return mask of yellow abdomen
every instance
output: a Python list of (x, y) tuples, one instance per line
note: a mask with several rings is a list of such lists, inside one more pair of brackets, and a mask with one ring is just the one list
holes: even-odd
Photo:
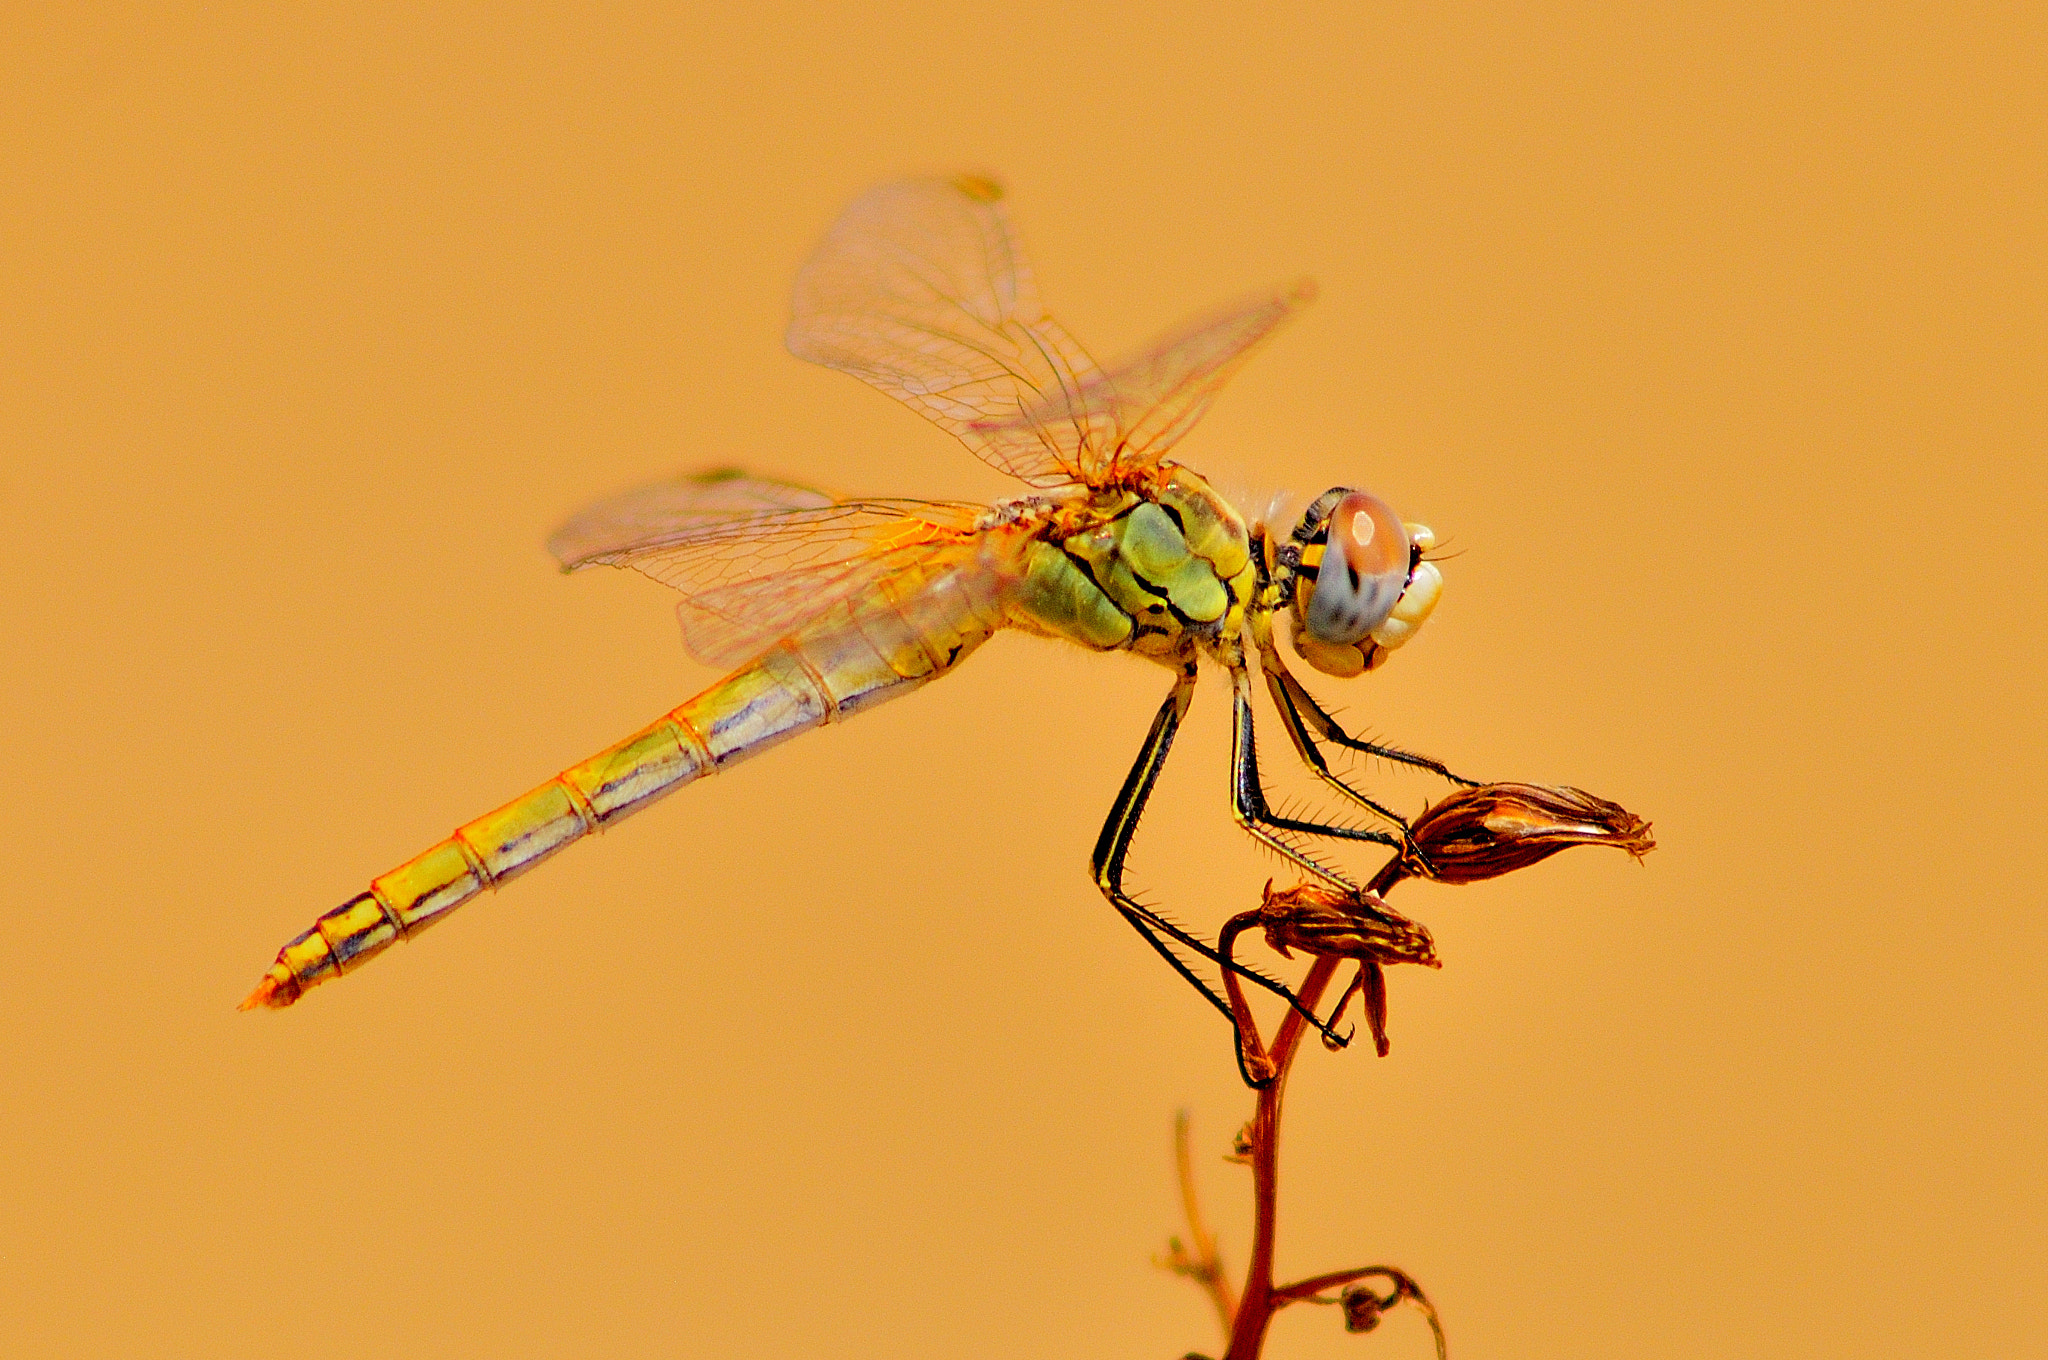
[(286, 946), (242, 1008), (289, 1006), (308, 988), (353, 970), (398, 940), (410, 937), (487, 888), (497, 888), (561, 849), (700, 777), (768, 749), (799, 732), (847, 717), (941, 675), (984, 641), (1004, 620), (999, 603), (942, 574), (894, 583), (891, 600), (845, 605), (640, 731), (585, 760), (373, 881), (368, 891), (323, 916)]

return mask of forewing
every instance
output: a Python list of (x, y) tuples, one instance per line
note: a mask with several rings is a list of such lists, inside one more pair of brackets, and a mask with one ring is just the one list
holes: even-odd
[(1155, 462), (1199, 420), (1210, 402), (1261, 342), (1315, 299), (1315, 287), (1306, 279), (1283, 288), (1249, 297), (1172, 332), (1151, 349), (1116, 366), (1100, 381), (1116, 394), (1120, 432), (1116, 460), (1118, 466)]
[(964, 503), (903, 500), (838, 500), (812, 488), (724, 473), (657, 483), (610, 498), (578, 514), (549, 541), (566, 570), (595, 565), (629, 567), (680, 591), (685, 644), (696, 657), (710, 664), (728, 665), (748, 657), (904, 566), (968, 543), (983, 507)]
[[(1195, 320), (1162, 337), (1152, 347), (1084, 383), (1077, 404), (1090, 428), (1109, 428), (1115, 432), (1108, 447), (1105, 470), (1090, 473), (1096, 479), (1155, 463), (1200, 419), (1210, 401), (1262, 341), (1315, 297), (1313, 283), (1302, 280), (1283, 288), (1248, 297)], [(1053, 419), (1054, 411), (1026, 412), (1025, 423)]]
[(787, 345), (799, 357), (852, 374), (895, 397), (946, 429), (992, 465), (1033, 485), (1051, 486), (1083, 479), (1101, 462), (1115, 432), (1105, 412), (1092, 412), (1081, 399), (1085, 386), (1101, 378), (1093, 359), (1041, 308), (1031, 274), (1003, 212), (1000, 188), (987, 180), (965, 177), (949, 180), (910, 180), (880, 186), (859, 198), (843, 213), (798, 275)]

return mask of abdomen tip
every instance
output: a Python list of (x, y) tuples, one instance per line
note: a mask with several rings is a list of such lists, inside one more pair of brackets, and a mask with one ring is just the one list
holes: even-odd
[(245, 1011), (261, 1008), (284, 1008), (297, 999), (299, 988), (288, 979), (281, 980), (273, 973), (265, 976), (251, 993), (238, 1005), (238, 1010)]

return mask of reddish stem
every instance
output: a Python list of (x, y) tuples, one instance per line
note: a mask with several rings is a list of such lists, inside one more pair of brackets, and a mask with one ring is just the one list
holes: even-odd
[[(1315, 1010), (1343, 960), (1335, 956), (1318, 957), (1296, 990), (1302, 1006), (1287, 1010), (1271, 1046), (1264, 1050), (1275, 1072), (1270, 1082), (1259, 1090), (1251, 1130), (1251, 1163), (1254, 1179), (1255, 1213), (1253, 1249), (1225, 1360), (1258, 1360), (1273, 1313), (1293, 1299), (1276, 1297), (1272, 1272), (1276, 1232), (1279, 1129), (1285, 1085), (1307, 1025), (1302, 1012)], [(1383, 868), (1367, 888), (1382, 895), (1404, 876), (1397, 861)]]
[[(1290, 1009), (1267, 1053), (1276, 1068), (1271, 1081), (1259, 1091), (1251, 1132), (1255, 1203), (1254, 1245), (1226, 1360), (1257, 1360), (1275, 1305), (1272, 1273), (1276, 1228), (1279, 1125), (1285, 1085), (1306, 1024), (1299, 1013)], [(1303, 1004), (1313, 1009), (1336, 972), (1341, 960), (1324, 956), (1317, 959), (1297, 990)]]
[(1420, 1293), (1405, 1274), (1394, 1267), (1376, 1265), (1329, 1273), (1275, 1289), (1274, 1296), (1277, 1306), (1311, 1299), (1325, 1290), (1342, 1286), (1374, 1275), (1393, 1280), (1398, 1285), (1405, 1281), (1410, 1285), (1407, 1292)]

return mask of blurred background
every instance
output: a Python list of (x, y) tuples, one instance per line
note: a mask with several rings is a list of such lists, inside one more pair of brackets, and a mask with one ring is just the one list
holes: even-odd
[[(997, 500), (1018, 490), (910, 412), (779, 348), (793, 271), (846, 200), (883, 178), (967, 169), (1002, 175), (1050, 306), (1104, 357), (1240, 291), (1308, 273), (1322, 300), (1248, 366), (1178, 455), (1257, 507), (1273, 489), (1367, 485), (1448, 540), (1444, 606), (1385, 672), (1316, 688), (1354, 724), (1478, 775), (1580, 784), (1654, 819), (1661, 848), (1645, 862), (1579, 851), (1495, 884), (1402, 890), (1447, 966), (1391, 974), (1393, 1056), (1307, 1054), (1291, 1092), (1279, 1262), (1284, 1277), (1385, 1260), (1425, 1283), (1461, 1357), (2018, 1354), (2037, 1347), (2048, 1211), (2040, 826), (2044, 307), (2043, 20), (2039, 7), (1342, 5), (1257, 15), (1237, 5), (765, 4), (677, 5), (18, 8), (0, 24), (0, 510), (8, 549), (0, 678), (9, 789), (0, 997), (0, 1349), (11, 1355), (1173, 1356), (1221, 1347), (1203, 1297), (1149, 1263), (1179, 1225), (1169, 1145), (1174, 1110), (1193, 1111), (1202, 1188), (1235, 1272), (1247, 1245), (1248, 1177), (1220, 1159), (1248, 1108), (1222, 1025), (1098, 900), (1085, 858), (1167, 681), (1156, 668), (1006, 635), (941, 684), (681, 794), (282, 1014), (233, 1010), (282, 942), (392, 865), (701, 689), (660, 587), (624, 573), (557, 574), (542, 541), (589, 499), (680, 469), (734, 463), (860, 492)], [(1281, 870), (1234, 831), (1226, 805), (1227, 701), (1209, 677), (1132, 861), (1144, 892), (1212, 931)], [(1426, 1356), (1415, 1316), (1360, 1338), (1306, 1307), (1277, 1320), (1271, 1356)], [(1366, 771), (1404, 808), (1429, 785)]]

